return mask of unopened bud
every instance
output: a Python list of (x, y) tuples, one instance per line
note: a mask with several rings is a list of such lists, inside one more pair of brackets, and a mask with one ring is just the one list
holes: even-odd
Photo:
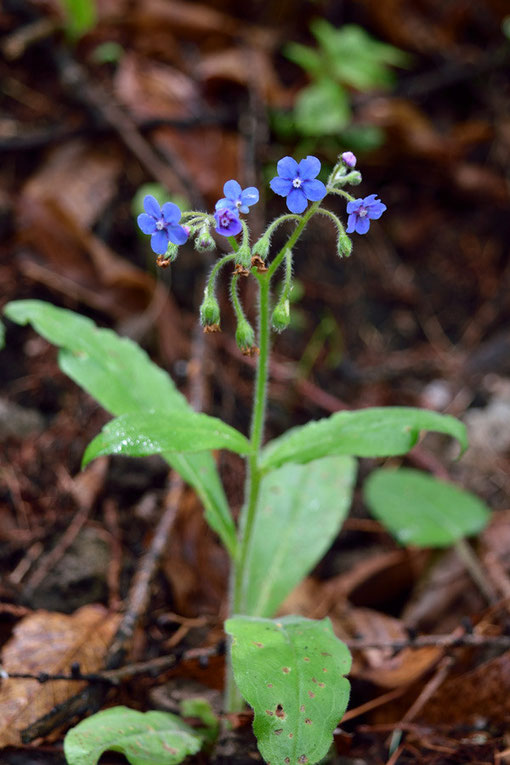
[(170, 242), (168, 245), (167, 250), (164, 256), (164, 260), (172, 262), (177, 258), (179, 246), (175, 244)]
[(249, 322), (243, 317), (238, 323), (235, 336), (236, 342), (241, 351), (245, 354), (250, 354), (253, 352), (255, 341), (255, 334), (253, 329)]
[(338, 230), (337, 245), (337, 250), (340, 257), (349, 257), (352, 251), (352, 242), (346, 233), (342, 230)]
[(246, 245), (242, 245), (239, 249), (235, 254), (235, 263), (241, 265), (245, 269), (249, 269), (251, 266), (251, 253), (250, 248)]
[(213, 250), (216, 248), (216, 244), (211, 234), (208, 226), (203, 226), (199, 231), (195, 239), (195, 248), (200, 252), (204, 252)]
[(276, 305), (273, 312), (271, 320), (273, 329), (278, 332), (281, 332), (287, 328), (290, 322), (290, 304), (288, 298), (281, 298)]
[(266, 259), (269, 252), (270, 246), (270, 239), (266, 236), (262, 236), (254, 245), (252, 250), (253, 256), (259, 256), (262, 260)]
[(357, 171), (354, 171), (349, 173), (344, 177), (343, 182), (344, 184), (357, 185), (361, 183), (362, 178), (361, 173)]
[(220, 319), (220, 310), (218, 302), (215, 296), (206, 292), (204, 299), (200, 307), (200, 321), (203, 327), (207, 327), (215, 325), (219, 325)]
[(341, 158), (346, 165), (350, 168), (352, 169), (356, 166), (357, 160), (356, 156), (350, 151), (347, 151), (342, 153)]

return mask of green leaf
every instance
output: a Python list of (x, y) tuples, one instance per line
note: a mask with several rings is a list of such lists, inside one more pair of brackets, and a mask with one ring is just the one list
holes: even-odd
[(95, 765), (104, 751), (114, 751), (123, 753), (131, 765), (176, 765), (184, 760), (187, 755), (197, 753), (201, 747), (201, 738), (178, 717), (167, 712), (153, 711), (142, 713), (123, 706), (118, 706), (100, 712), (85, 719), (67, 733), (64, 742), (64, 751), (68, 765)]
[(274, 620), (238, 616), (228, 620), (224, 628), (232, 637), (232, 660), (235, 679), (241, 693), (255, 713), (253, 727), (261, 754), (267, 762), (290, 765), (313, 764), (326, 755), (332, 740), (332, 733), (345, 712), (349, 696), (349, 683), (344, 676), (350, 669), (351, 659), (347, 647), (335, 637), (329, 619), (314, 621), (295, 616)]
[(365, 483), (364, 490), (366, 501), (372, 513), (401, 544), (425, 547), (440, 547), (452, 545), (460, 539), (480, 532), (486, 525), (490, 516), (490, 512), (484, 503), (472, 494), (420, 471), (407, 468), (401, 468), (396, 470), (380, 469), (373, 472)]
[(74, 40), (78, 39), (94, 27), (96, 23), (97, 16), (95, 0), (59, 0), (60, 3), (66, 15), (66, 20), (65, 29), (69, 37)]
[(301, 90), (295, 104), (295, 118), (296, 126), (302, 134), (316, 136), (336, 134), (350, 122), (351, 112), (348, 95), (341, 85), (328, 78), (323, 78)]
[(294, 42), (290, 42), (284, 46), (283, 53), (288, 59), (302, 68), (315, 78), (318, 78), (327, 73), (326, 63), (318, 52), (311, 47), (302, 45)]
[(272, 616), (288, 594), (319, 561), (338, 533), (350, 506), (356, 471), (356, 461), (351, 457), (327, 457), (304, 465), (288, 464), (268, 474), (262, 479), (258, 510), (255, 518), (244, 578), (246, 589), (243, 602), (246, 612), (255, 616)]
[(350, 455), (360, 457), (381, 457), (404, 454), (410, 450), (418, 441), (420, 431), (427, 430), (449, 434), (459, 441), (463, 451), (467, 448), (467, 438), (465, 426), (454, 417), (437, 413), (429, 410), (401, 407), (363, 409), (353, 412), (338, 412), (329, 417), (292, 429), (282, 436), (269, 443), (263, 451), (261, 467), (265, 470), (290, 462), (303, 463), (328, 455)]
[(4, 348), (5, 342), (5, 328), (2, 322), (0, 320), (0, 349)]
[(137, 457), (174, 451), (179, 452), (198, 452), (210, 449), (227, 449), (242, 454), (248, 454), (252, 448), (250, 442), (241, 433), (217, 418), (204, 414), (192, 413), (139, 412), (122, 415), (107, 423), (99, 435), (88, 445), (83, 458), (84, 466), (97, 457), (112, 454), (118, 454)]
[[(134, 342), (107, 329), (100, 329), (90, 319), (41, 301), (27, 300), (8, 303), (4, 314), (13, 321), (20, 324), (31, 323), (36, 331), (50, 342), (60, 346), (59, 363), (62, 370), (113, 415), (159, 409), (169, 412), (193, 412), (186, 399), (176, 388), (169, 375), (151, 361), (147, 354)], [(206, 519), (232, 555), (236, 552), (236, 530), (212, 455), (207, 452), (193, 454), (164, 453), (165, 460), (194, 488), (204, 505)]]

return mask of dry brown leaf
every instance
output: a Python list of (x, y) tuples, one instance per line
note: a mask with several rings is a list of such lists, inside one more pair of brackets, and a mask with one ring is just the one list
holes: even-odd
[[(83, 673), (95, 672), (101, 668), (104, 655), (120, 621), (120, 615), (109, 613), (102, 605), (86, 605), (70, 616), (55, 612), (38, 611), (24, 618), (16, 627), (12, 637), (2, 649), (2, 666), (8, 673), (68, 673), (72, 662), (78, 662)], [(3, 681), (0, 690), (0, 747), (20, 745), (20, 731), (48, 712), (56, 705), (64, 701), (83, 687), (79, 682), (49, 681), (43, 684), (31, 679), (8, 679)]]
[[(413, 683), (436, 664), (443, 652), (441, 648), (430, 646), (418, 648), (406, 648), (395, 653), (391, 648), (366, 648), (359, 659), (354, 661), (352, 675), (365, 679), (383, 688), (395, 688)], [(342, 626), (347, 623), (352, 633), (369, 642), (374, 641), (388, 642), (398, 640), (407, 640), (408, 636), (404, 624), (398, 619), (370, 609), (352, 609), (342, 621)]]
[(235, 47), (214, 52), (203, 56), (197, 66), (197, 74), (203, 81), (208, 82), (212, 80), (224, 80), (237, 83), (250, 88), (254, 88), (261, 99), (271, 105), (282, 105), (285, 99), (284, 91), (275, 72), (270, 55), (264, 50), (252, 48)]

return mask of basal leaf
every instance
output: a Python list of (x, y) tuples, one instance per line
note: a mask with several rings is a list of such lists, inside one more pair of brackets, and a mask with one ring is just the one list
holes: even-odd
[(255, 519), (245, 574), (244, 611), (256, 616), (272, 616), (288, 594), (315, 565), (319, 561), (338, 533), (350, 506), (356, 471), (356, 461), (351, 457), (326, 457), (304, 465), (288, 464), (270, 473), (263, 478), (260, 491), (258, 511)]
[(166, 712), (154, 711), (144, 713), (122, 706), (118, 706), (100, 712), (85, 719), (67, 733), (64, 742), (64, 751), (68, 765), (95, 765), (104, 751), (114, 751), (123, 753), (131, 765), (176, 765), (184, 760), (187, 755), (197, 753), (201, 747), (201, 738), (177, 716)]
[(99, 435), (88, 445), (83, 458), (83, 464), (87, 465), (95, 457), (113, 454), (119, 454), (136, 457), (169, 452), (198, 452), (210, 449), (227, 449), (244, 455), (251, 451), (250, 442), (238, 431), (217, 418), (202, 414), (190, 412), (168, 414), (164, 412), (137, 412), (122, 415), (107, 423)]
[(390, 532), (400, 543), (407, 545), (439, 547), (452, 545), (460, 539), (480, 532), (488, 522), (490, 513), (485, 504), (474, 495), (459, 488), (420, 471), (407, 468), (401, 468), (397, 470), (380, 469), (373, 472), (365, 483), (364, 490), (366, 501), (372, 513)]
[[(121, 337), (111, 330), (98, 328), (90, 319), (42, 301), (26, 300), (9, 303), (4, 310), (7, 317), (20, 324), (31, 323), (36, 331), (52, 343), (60, 347), (59, 362), (62, 371), (83, 388), (113, 415), (152, 410), (172, 412), (193, 412), (187, 401), (176, 388), (169, 375), (156, 365), (138, 345), (129, 339)], [(236, 538), (235, 528), (213, 457), (209, 452), (193, 454), (164, 453), (164, 458), (196, 491), (205, 507), (205, 516), (212, 528), (216, 531), (231, 554), (235, 554)]]
[(262, 458), (262, 469), (273, 468), (288, 462), (304, 463), (328, 455), (350, 455), (360, 457), (380, 457), (404, 454), (410, 450), (416, 443), (422, 430), (428, 430), (448, 434), (458, 439), (463, 451), (467, 446), (466, 426), (454, 417), (437, 413), (429, 410), (401, 407), (387, 407), (366, 409), (353, 412), (340, 412), (328, 417), (291, 430), (268, 444), (264, 450)]
[(260, 751), (266, 762), (294, 765), (313, 764), (326, 755), (332, 740), (332, 733), (345, 712), (349, 696), (349, 683), (344, 676), (350, 670), (351, 658), (347, 647), (335, 637), (329, 619), (313, 621), (295, 615), (276, 620), (238, 616), (228, 620), (224, 628), (232, 637), (232, 662), (236, 682), (242, 695), (254, 710), (254, 730)]
[(351, 112), (348, 95), (344, 88), (329, 77), (324, 77), (301, 90), (295, 104), (295, 118), (296, 126), (302, 134), (315, 136), (336, 134), (348, 124), (351, 118)]

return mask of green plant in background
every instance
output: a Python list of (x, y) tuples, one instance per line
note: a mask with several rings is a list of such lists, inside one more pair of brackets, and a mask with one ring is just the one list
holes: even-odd
[[(146, 196), (137, 223), (150, 238), (159, 265), (166, 266), (177, 257), (179, 247), (192, 237), (198, 250), (215, 248), (211, 228), (229, 242), (231, 251), (217, 259), (206, 282), (199, 318), (206, 332), (219, 331), (221, 318), (216, 292), (220, 269), (230, 268), (230, 294), (237, 323), (236, 341), (243, 352), (258, 357), (249, 437), (215, 417), (195, 412), (170, 379), (135, 343), (76, 314), (39, 301), (17, 301), (6, 306), (6, 317), (20, 324), (30, 323), (40, 334), (60, 347), (59, 366), (115, 417), (86, 448), (83, 465), (104, 454), (139, 455), (159, 454), (194, 488), (204, 507), (206, 520), (220, 538), (231, 558), (229, 617), (224, 627), (231, 638), (225, 697), (226, 711), (240, 711), (246, 700), (254, 709), (254, 729), (261, 753), (268, 762), (298, 765), (317, 762), (325, 756), (348, 702), (350, 655), (345, 645), (335, 637), (329, 620), (315, 621), (298, 616), (274, 617), (289, 592), (313, 569), (338, 534), (351, 504), (358, 458), (404, 455), (415, 445), (422, 431), (434, 431), (455, 437), (463, 450), (467, 445), (465, 427), (458, 419), (431, 411), (405, 407), (376, 408), (343, 412), (297, 427), (264, 445), (271, 330), (281, 332), (289, 324), (295, 244), (314, 215), (326, 216), (334, 225), (339, 257), (351, 254), (350, 233), (365, 234), (387, 208), (374, 194), (356, 199), (344, 189), (361, 181), (354, 154), (346, 151), (338, 160), (326, 184), (317, 179), (321, 162), (310, 155), (298, 163), (288, 156), (281, 160), (270, 188), (285, 198), (289, 211), (272, 222), (254, 244), (244, 217), (258, 200), (257, 188), (242, 189), (235, 179), (226, 183), (214, 215), (198, 211), (183, 212), (172, 201), (160, 205), (151, 194)], [(413, 471), (377, 471), (367, 485), (367, 501), (376, 515), (403, 543), (449, 544), (481, 529), (489, 516), (481, 503), (472, 496)], [(131, 763), (177, 763), (215, 734), (211, 716), (201, 715), (209, 734), (195, 732), (171, 716), (116, 708), (88, 718), (67, 734), (65, 748), (69, 765), (95, 765), (101, 752), (112, 747), (124, 753)], [(211, 449), (229, 449), (246, 459), (245, 501), (237, 525), (233, 519)], [(238, 279), (250, 277), (258, 293), (257, 336), (245, 314), (238, 289)], [(328, 193), (347, 200), (348, 227), (322, 203)], [(279, 252), (272, 252), (272, 238), (278, 227), (291, 224), (291, 232)], [(281, 271), (275, 296), (274, 283)]]
[(96, 0), (58, 0), (62, 8), (65, 17), (64, 28), (67, 35), (71, 41), (76, 41), (96, 26), (97, 14)]
[(391, 67), (407, 67), (411, 61), (410, 56), (393, 46), (376, 40), (368, 34), (359, 26), (350, 24), (337, 29), (324, 19), (317, 19), (309, 26), (318, 46), (312, 47), (293, 42), (287, 44), (283, 51), (285, 56), (306, 71), (311, 81), (297, 96), (293, 112), (289, 114), (279, 112), (274, 115), (274, 127), (281, 133), (295, 132), (305, 138), (314, 139), (332, 136), (358, 150), (375, 148), (384, 141), (383, 133), (377, 128), (369, 125), (356, 125), (356, 130), (351, 129), (352, 117), (351, 90), (363, 92), (389, 88), (394, 84), (395, 78)]

